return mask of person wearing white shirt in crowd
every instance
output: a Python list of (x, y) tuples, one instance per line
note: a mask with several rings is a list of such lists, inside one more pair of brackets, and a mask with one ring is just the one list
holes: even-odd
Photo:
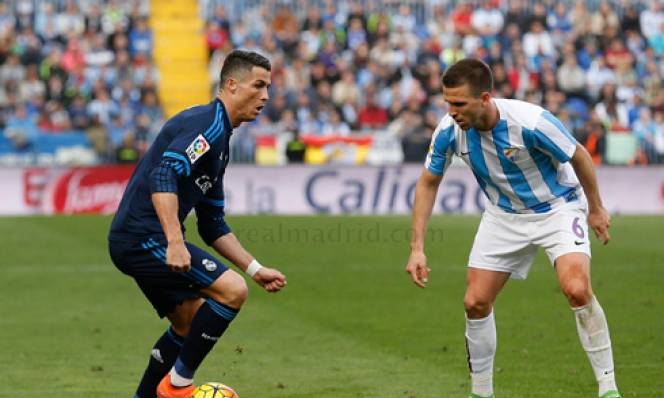
[(482, 7), (475, 10), (471, 17), (471, 25), (481, 36), (492, 37), (498, 34), (504, 26), (504, 18), (502, 12), (498, 9), (494, 7), (491, 1), (486, 0), (482, 2)]
[(529, 32), (526, 33), (523, 38), (523, 49), (527, 56), (534, 57), (539, 54), (549, 57), (555, 56), (555, 49), (549, 32), (545, 30), (541, 22), (537, 21), (534, 21)]
[(648, 39), (656, 35), (659, 31), (661, 24), (664, 23), (664, 12), (662, 12), (662, 2), (655, 0), (651, 0), (649, 8), (642, 11), (640, 15), (640, 19), (641, 31), (644, 36)]

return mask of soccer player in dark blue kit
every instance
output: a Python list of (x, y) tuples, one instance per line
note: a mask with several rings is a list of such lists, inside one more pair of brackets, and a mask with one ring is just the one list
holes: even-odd
[(277, 292), (286, 285), (286, 277), (277, 270), (262, 266), (240, 243), (224, 220), (223, 176), (229, 159), (229, 140), (233, 129), (243, 122), (255, 120), (267, 101), (271, 66), (267, 58), (253, 52), (235, 50), (227, 56), (220, 74), (220, 91), (210, 104), (188, 108), (167, 121), (153, 144), (137, 167), (127, 187), (109, 232), (109, 251), (114, 264), (124, 273), (132, 277), (161, 317), (166, 317), (171, 325), (154, 345), (149, 363), (134, 398), (190, 398), (195, 389), (193, 381), (195, 371), (237, 314), (247, 297), (248, 291), (244, 278), (203, 250), (185, 241), (183, 223), (190, 210), (195, 209), (199, 234), (208, 245), (242, 270), (268, 292)]

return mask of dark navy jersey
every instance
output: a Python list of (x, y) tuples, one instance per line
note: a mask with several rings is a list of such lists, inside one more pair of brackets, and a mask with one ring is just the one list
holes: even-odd
[(229, 140), (233, 130), (222, 100), (216, 99), (207, 105), (197, 106), (184, 110), (166, 122), (155, 141), (137, 166), (129, 182), (111, 226), (109, 240), (137, 240), (164, 233), (151, 199), (151, 194), (158, 192), (174, 192), (178, 198), (178, 216), (184, 233), (183, 221), (193, 208), (197, 211), (198, 229), (206, 243), (210, 244), (217, 238), (230, 231), (223, 219), (224, 209), (223, 177), (229, 158)]

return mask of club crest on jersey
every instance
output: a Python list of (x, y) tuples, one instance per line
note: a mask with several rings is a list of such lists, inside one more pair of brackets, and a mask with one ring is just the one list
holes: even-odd
[(204, 266), (207, 271), (212, 272), (216, 270), (217, 269), (217, 265), (212, 261), (208, 259), (204, 258), (202, 261), (203, 266)]
[(209, 150), (210, 146), (206, 139), (201, 135), (199, 134), (186, 150), (186, 153), (190, 160), (192, 164)]
[(508, 147), (504, 149), (503, 150), (504, 156), (509, 160), (513, 162), (517, 161), (520, 150), (520, 148), (514, 147)]

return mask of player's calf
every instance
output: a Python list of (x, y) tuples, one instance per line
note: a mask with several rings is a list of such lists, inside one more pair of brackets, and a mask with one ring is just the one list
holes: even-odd
[(572, 307), (574, 313), (577, 326), (577, 330), (582, 347), (586, 352), (597, 381), (599, 390), (598, 395), (603, 398), (611, 398), (620, 397), (616, 386), (611, 341), (606, 317), (602, 308), (596, 298), (592, 296), (588, 304), (578, 307)]

